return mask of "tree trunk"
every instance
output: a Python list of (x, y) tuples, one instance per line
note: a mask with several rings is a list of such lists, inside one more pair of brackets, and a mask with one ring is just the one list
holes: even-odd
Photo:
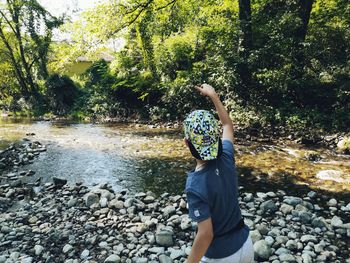
[(21, 68), (20, 64), (16, 61), (15, 56), (13, 50), (11, 46), (7, 40), (1, 27), (0, 28), (0, 37), (5, 45), (8, 51), (9, 57), (10, 57), (10, 61), (14, 69), (15, 73), (17, 79), (21, 89), (21, 93), (23, 94), (25, 98), (29, 98), (29, 91), (26, 82), (25, 78), (21, 69)]
[(154, 60), (154, 51), (152, 41), (152, 37), (149, 26), (149, 23), (152, 18), (152, 14), (150, 10), (146, 10), (146, 15), (142, 19), (138, 25), (138, 33), (140, 37), (144, 60), (145, 61), (145, 65), (152, 74), (154, 79), (158, 79), (158, 76)]
[(305, 64), (305, 56), (303, 44), (305, 40), (307, 32), (310, 16), (312, 10), (313, 0), (300, 0), (297, 12), (298, 17), (300, 20), (300, 24), (296, 27), (295, 32), (294, 39), (294, 43), (293, 50), (294, 48), (293, 56), (293, 60), (291, 72), (292, 79), (297, 80), (303, 77), (303, 72)]
[(252, 73), (248, 61), (249, 56), (252, 49), (253, 41), (252, 31), (251, 10), (251, 5), (250, 0), (239, 0), (239, 16), (241, 32), (241, 37), (239, 45), (239, 53), (241, 60), (238, 64), (237, 70), (240, 77), (242, 86), (240, 90), (241, 95), (243, 99), (248, 100), (252, 85)]

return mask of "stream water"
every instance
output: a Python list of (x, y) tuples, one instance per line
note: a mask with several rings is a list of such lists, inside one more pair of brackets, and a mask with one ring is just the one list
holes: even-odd
[[(82, 182), (87, 185), (95, 185), (100, 183), (109, 182), (115, 190), (127, 189), (131, 191), (146, 191), (150, 190), (158, 194), (165, 192), (179, 193), (183, 191), (187, 172), (195, 165), (182, 140), (182, 134), (180, 129), (152, 128), (146, 125), (124, 124), (108, 124), (98, 125), (86, 123), (75, 123), (64, 121), (33, 121), (26, 119), (17, 120), (2, 118), (0, 122), (0, 150), (4, 149), (11, 143), (26, 137), (32, 140), (36, 140), (47, 145), (47, 151), (39, 156), (34, 163), (19, 169), (26, 170), (30, 169), (36, 172), (34, 176), (27, 179), (33, 181), (41, 177), (43, 182), (51, 181), (54, 176), (68, 179), (69, 183)], [(341, 155), (324, 148), (310, 149), (291, 142), (277, 141), (273, 143), (253, 142), (241, 139), (237, 139), (235, 146), (237, 166), (240, 186), (252, 191), (282, 189), (293, 192), (298, 191), (323, 190), (335, 194), (341, 194), (350, 200), (350, 156)], [(325, 171), (323, 177), (319, 176), (320, 171)]]

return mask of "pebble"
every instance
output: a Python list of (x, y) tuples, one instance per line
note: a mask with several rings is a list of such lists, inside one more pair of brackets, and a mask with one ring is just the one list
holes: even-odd
[[(10, 171), (7, 182), (0, 184), (0, 246), (5, 252), (0, 257), (0, 263), (21, 262), (55, 262), (55, 258), (62, 262), (69, 263), (90, 262), (129, 262), (150, 262), (177, 263), (184, 262), (190, 253), (197, 226), (188, 216), (186, 195), (173, 195), (166, 193), (158, 197), (150, 192), (133, 194), (126, 191), (114, 192), (109, 184), (102, 184), (90, 189), (81, 184), (73, 185), (66, 183), (40, 183), (33, 196), (29, 199), (29, 193), (23, 192), (28, 183), (20, 181), (20, 176), (27, 176), (28, 171)], [(240, 194), (240, 204), (245, 223), (249, 226), (256, 260), (266, 262), (345, 262), (348, 256), (346, 239), (350, 238), (350, 224), (347, 220), (350, 209), (350, 204), (336, 197), (330, 198), (312, 191), (308, 192), (306, 196), (289, 196), (283, 191), (247, 193), (243, 190)], [(15, 201), (17, 206), (8, 210)], [(11, 180), (16, 184), (10, 184)], [(18, 199), (20, 193), (22, 198)]]
[(121, 260), (119, 256), (114, 254), (113, 254), (109, 256), (105, 259), (104, 263), (105, 262), (106, 263), (116, 263), (121, 262)]
[(86, 259), (88, 257), (90, 253), (90, 251), (86, 249), (84, 249), (81, 254), (80, 257), (82, 260)]

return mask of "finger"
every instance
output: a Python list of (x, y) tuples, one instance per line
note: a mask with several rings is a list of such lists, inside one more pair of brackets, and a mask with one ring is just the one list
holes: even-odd
[(203, 89), (199, 86), (195, 86), (195, 87), (197, 90), (197, 91), (201, 92), (202, 90)]

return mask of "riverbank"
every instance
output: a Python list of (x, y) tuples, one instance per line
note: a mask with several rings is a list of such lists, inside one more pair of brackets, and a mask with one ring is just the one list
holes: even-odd
[[(25, 180), (36, 171), (25, 171), (21, 169), (27, 158), (25, 154), (39, 148), (46, 149), (39, 144), (27, 140), (23, 142), (24, 148), (20, 143), (10, 150), (15, 155), (2, 156), (2, 163), (13, 163), (12, 167), (2, 173), (0, 191), (0, 219), (1, 223), (0, 236), (0, 262), (113, 262), (183, 262), (190, 251), (197, 226), (189, 220), (186, 207), (186, 196), (182, 194), (178, 195), (164, 194), (157, 196), (151, 192), (144, 192), (133, 193), (126, 190), (115, 192), (109, 184), (103, 183), (91, 189), (80, 183), (72, 184), (63, 179), (54, 178), (52, 182), (44, 183), (38, 181), (29, 183)], [(257, 262), (349, 262), (350, 253), (348, 247), (350, 236), (350, 203), (313, 191), (301, 196), (292, 196), (281, 190), (251, 193), (240, 186), (240, 204), (246, 224), (250, 227)], [(41, 150), (31, 160), (40, 154)], [(26, 149), (22, 151), (14, 148)]]

